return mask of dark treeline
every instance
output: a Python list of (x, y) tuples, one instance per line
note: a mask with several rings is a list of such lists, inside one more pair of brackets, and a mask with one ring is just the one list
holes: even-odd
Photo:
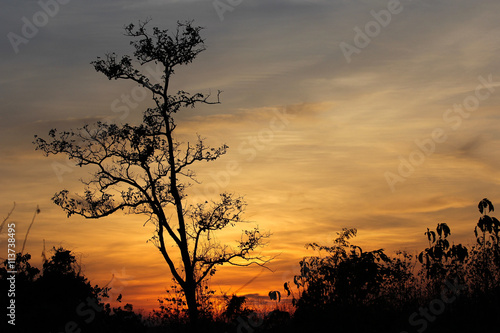
[[(331, 245), (308, 244), (318, 255), (304, 258), (299, 264), (300, 272), (292, 281), (284, 281), (283, 289), (270, 291), (269, 296), (276, 301), (276, 309), (266, 314), (246, 306), (244, 296), (225, 297), (225, 311), (215, 311), (213, 305), (214, 293), (207, 284), (199, 288), (197, 297), (200, 315), (197, 325), (190, 324), (183, 290), (173, 285), (166, 298), (160, 299), (159, 308), (148, 315), (137, 314), (131, 304), (115, 307), (110, 307), (110, 288), (92, 286), (85, 276), (71, 251), (54, 247), (52, 256), (44, 261), (42, 270), (30, 265), (31, 254), (16, 255), (16, 326), (8, 325), (6, 319), (2, 320), (2, 331), (17, 332), (184, 332), (193, 331), (218, 332), (362, 332), (498, 332), (500, 328), (500, 222), (489, 214), (495, 209), (489, 200), (483, 199), (478, 205), (480, 216), (476, 226), (471, 225), (478, 243), (468, 246), (452, 243), (450, 227), (443, 222), (423, 233), (430, 245), (415, 256), (402, 251), (391, 257), (382, 249), (365, 251), (350, 242), (356, 235), (356, 229), (343, 229)], [(3, 310), (9, 306), (6, 294), (10, 284), (7, 262), (0, 269)], [(286, 312), (279, 302), (282, 297), (291, 299), (294, 312)]]

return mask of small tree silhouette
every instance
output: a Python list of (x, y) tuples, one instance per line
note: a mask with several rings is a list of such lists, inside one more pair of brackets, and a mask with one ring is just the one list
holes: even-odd
[[(500, 227), (500, 222), (496, 217), (491, 217), (486, 214), (494, 211), (494, 207), (492, 203), (486, 197), (478, 203), (479, 212), (483, 215), (479, 219), (474, 231), (478, 244), (481, 245), (483, 253), (487, 257), (489, 249), (493, 256), (495, 261), (499, 260), (500, 239), (499, 235)], [(477, 231), (479, 230), (482, 234), (482, 235)], [(489, 237), (488, 239), (487, 234)]]
[(223, 314), (224, 318), (229, 322), (234, 322), (238, 316), (247, 316), (250, 312), (250, 310), (244, 307), (247, 299), (243, 296), (232, 295), (231, 298), (224, 296), (226, 303), (226, 309)]
[(302, 273), (294, 278), (295, 284), (303, 289), (300, 299), (295, 303), (299, 307), (305, 307), (323, 309), (333, 306), (342, 307), (358, 306), (369, 304), (376, 300), (380, 293), (381, 284), (390, 273), (388, 264), (390, 260), (382, 249), (365, 252), (358, 246), (350, 244), (349, 239), (356, 235), (357, 229), (343, 229), (333, 243), (333, 246), (319, 245), (315, 243), (305, 245), (316, 250), (328, 252), (326, 256), (315, 256), (304, 258), (300, 263)]
[(479, 283), (483, 286), (479, 287), (484, 293), (488, 293), (492, 289), (500, 283), (500, 221), (496, 218), (488, 215), (495, 210), (491, 201), (485, 198), (479, 202), (478, 207), (480, 213), (482, 214), (477, 223), (474, 229), (474, 233), (476, 237), (477, 244), (472, 250), (473, 254), (471, 264), (476, 277), (481, 277), (482, 281)]
[[(64, 331), (68, 321), (78, 325), (85, 324), (87, 330), (97, 331), (96, 328), (102, 326), (103, 305), (101, 301), (106, 297), (107, 288), (101, 288), (97, 286), (92, 286), (86, 277), (82, 274), (74, 256), (71, 251), (60, 248), (53, 248), (53, 255), (44, 262), (42, 271), (28, 263), (32, 256), (28, 253), (22, 255), (17, 253), (16, 265), (17, 271), (15, 284), (16, 284), (15, 296), (17, 317), (16, 326), (21, 332), (39, 332)], [(4, 267), (0, 267), (0, 283), (3, 285), (10, 282), (6, 279), (8, 261), (4, 261)], [(85, 314), (82, 318), (79, 314)], [(100, 322), (96, 319), (100, 316)], [(90, 316), (91, 308), (93, 312)]]

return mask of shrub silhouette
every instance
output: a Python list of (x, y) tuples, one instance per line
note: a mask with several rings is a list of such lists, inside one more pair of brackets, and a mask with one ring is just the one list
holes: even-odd
[[(500, 310), (500, 236), (500, 221), (488, 215), (495, 209), (489, 199), (483, 199), (478, 206), (481, 215), (475, 229), (477, 244), (469, 248), (461, 244), (453, 244), (449, 238), (452, 229), (445, 223), (439, 223), (434, 231), (427, 228), (425, 234), (430, 245), (415, 257), (405, 252), (397, 252), (398, 257), (389, 258), (382, 249), (366, 252), (349, 241), (356, 236), (357, 229), (343, 229), (330, 247), (314, 243), (305, 245), (321, 253), (317, 256), (306, 257), (299, 262), (300, 274), (294, 277), (293, 282), (298, 290), (297, 299), (289, 281), (284, 283), (284, 289), (288, 296), (292, 295), (292, 302), (296, 307), (293, 324), (288, 331), (297, 331), (315, 329), (322, 331), (330, 325), (332, 332), (402, 332), (445, 332), (450, 331), (461, 332), (476, 331), (497, 332), (500, 325), (497, 314)], [(439, 303), (443, 305), (439, 310), (429, 308)], [(427, 311), (428, 317), (424, 317), (420, 311)], [(472, 318), (484, 318), (479, 321)], [(443, 297), (450, 301), (445, 303)]]
[(474, 280), (473, 287), (477, 292), (488, 293), (492, 290), (500, 287), (500, 241), (499, 237), (500, 223), (495, 217), (490, 217), (488, 214), (494, 211), (494, 206), (486, 197), (478, 203), (478, 208), (481, 215), (474, 230), (477, 243), (472, 249), (472, 257), (470, 263), (472, 275), (470, 278)]
[[(396, 265), (381, 249), (365, 252), (358, 246), (350, 244), (350, 239), (356, 236), (357, 230), (344, 228), (333, 242), (332, 246), (319, 245), (315, 243), (307, 244), (312, 249), (326, 252), (325, 256), (313, 256), (304, 258), (300, 263), (300, 275), (294, 276), (294, 283), (299, 290), (299, 298), (292, 302), (296, 306), (295, 319), (301, 322), (309, 322), (312, 326), (316, 321), (320, 327), (327, 321), (335, 320), (338, 329), (349, 328), (364, 329), (365, 323), (356, 322), (356, 318), (361, 315), (365, 318), (370, 317), (374, 309), (388, 306), (385, 281), (407, 278), (407, 272), (400, 271), (402, 264)], [(374, 317), (366, 322), (366, 326), (371, 326), (375, 323), (384, 320), (385, 317)], [(290, 287), (285, 284), (285, 290)]]
[(242, 296), (232, 295), (231, 298), (225, 296), (226, 302), (226, 309), (223, 314), (224, 317), (228, 322), (232, 322), (236, 320), (238, 316), (248, 316), (251, 311), (243, 306), (246, 301), (246, 297)]
[(306, 245), (314, 249), (326, 251), (327, 255), (323, 257), (317, 256), (306, 258), (300, 262), (301, 274), (295, 280), (296, 284), (305, 286), (306, 290), (302, 294), (301, 299), (297, 302), (298, 308), (305, 306), (311, 307), (326, 306), (334, 304), (341, 306), (348, 306), (372, 303), (379, 294), (382, 281), (390, 273), (388, 264), (390, 260), (382, 249), (367, 252), (363, 252), (359, 246), (352, 245), (347, 241), (356, 235), (357, 229), (344, 229), (334, 241), (333, 247), (319, 245), (315, 243)]
[[(67, 325), (72, 326), (84, 325), (90, 330), (104, 325), (98, 311), (90, 312), (89, 302), (94, 305), (102, 307), (101, 299), (105, 294), (106, 290), (90, 284), (86, 277), (82, 274), (74, 256), (71, 252), (60, 247), (53, 249), (54, 253), (50, 259), (45, 261), (41, 273), (37, 268), (30, 266), (31, 254), (22, 255), (18, 252), (16, 262), (17, 269), (16, 280), (16, 329), (20, 332), (64, 332)], [(0, 269), (0, 280), (4, 291), (7, 283), (7, 260)]]

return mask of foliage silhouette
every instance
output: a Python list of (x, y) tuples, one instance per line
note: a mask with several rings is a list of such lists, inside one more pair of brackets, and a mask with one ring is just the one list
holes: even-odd
[[(209, 148), (199, 136), (194, 143), (176, 141), (174, 133), (177, 127), (174, 117), (178, 111), (201, 104), (219, 104), (220, 91), (213, 100), (209, 94), (196, 93), (191, 94), (181, 90), (172, 95), (168, 90), (175, 67), (189, 64), (206, 48), (200, 35), (201, 27), (193, 26), (191, 22), (179, 22), (174, 33), (154, 27), (151, 32), (147, 30), (147, 21), (136, 26), (132, 24), (125, 27), (125, 35), (132, 38), (131, 44), (135, 50), (132, 57), (123, 55), (120, 60), (114, 52), (92, 62), (96, 70), (110, 79), (132, 80), (151, 94), (156, 107), (146, 109), (141, 125), (130, 124), (118, 125), (99, 122), (93, 126), (87, 125), (74, 131), (57, 132), (55, 128), (50, 131), (48, 141), (35, 136), (36, 149), (41, 149), (46, 155), (62, 154), (75, 161), (80, 166), (87, 166), (96, 170), (89, 181), (84, 181), (85, 187), (83, 195), (75, 195), (64, 189), (55, 195), (52, 200), (67, 212), (68, 217), (76, 213), (90, 219), (97, 219), (122, 211), (132, 214), (144, 214), (156, 227), (156, 232), (152, 239), (166, 262), (175, 280), (183, 290), (190, 318), (194, 322), (198, 317), (200, 304), (196, 296), (203, 281), (215, 273), (217, 266), (227, 263), (234, 265), (247, 266), (253, 263), (263, 265), (268, 261), (249, 254), (262, 244), (269, 234), (260, 232), (258, 228), (243, 231), (241, 238), (234, 247), (219, 243), (211, 235), (216, 232), (243, 222), (242, 215), (247, 205), (242, 198), (225, 192), (215, 201), (187, 205), (187, 189), (192, 181), (197, 182), (194, 172), (190, 168), (194, 163), (214, 161), (225, 154), (228, 148), (225, 144), (217, 148)], [(142, 66), (154, 64), (162, 68), (161, 82), (155, 84), (141, 71)], [(165, 245), (174, 244), (175, 248)]]
[(495, 313), (500, 312), (500, 266), (496, 260), (498, 248), (498, 224), (496, 219), (487, 215), (494, 209), (489, 199), (483, 199), (478, 206), (481, 216), (475, 229), (477, 244), (470, 249), (461, 244), (450, 244), (451, 230), (446, 223), (438, 223), (436, 230), (428, 230), (424, 233), (430, 245), (416, 256), (403, 252), (398, 252), (399, 257), (389, 258), (382, 249), (368, 252), (349, 242), (356, 234), (356, 229), (343, 229), (331, 246), (313, 243), (305, 245), (321, 253), (317, 256), (305, 257), (299, 264), (300, 274), (294, 277), (293, 283), (298, 291), (298, 298), (289, 281), (285, 282), (284, 289), (288, 296), (292, 295), (292, 302), (295, 306), (294, 320), (285, 331), (317, 330), (321, 332), (390, 332), (441, 332), (498, 331), (500, 321)]
[(323, 257), (315, 256), (304, 258), (300, 263), (301, 274), (293, 279), (297, 286), (304, 287), (297, 305), (298, 309), (305, 307), (311, 308), (320, 307), (327, 307), (334, 304), (344, 307), (353, 305), (367, 304), (376, 300), (380, 292), (379, 288), (384, 278), (391, 273), (387, 264), (390, 260), (382, 249), (367, 252), (363, 252), (360, 247), (349, 243), (349, 239), (356, 235), (357, 229), (344, 229), (339, 233), (332, 246), (319, 245), (315, 243), (307, 244), (306, 247), (310, 247), (315, 250), (326, 251), (327, 255)]
[[(16, 263), (17, 272), (16, 277), (16, 329), (20, 332), (50, 332), (54, 330), (58, 332), (65, 331), (67, 325), (81, 325), (96, 330), (103, 325), (101, 313), (103, 308), (102, 299), (106, 297), (107, 288), (93, 287), (82, 273), (73, 254), (69, 251), (62, 248), (54, 248), (52, 257), (44, 262), (42, 271), (32, 266), (29, 262), (31, 254), (17, 254)], [(3, 289), (8, 282), (6, 278), (8, 274), (6, 269), (8, 261), (5, 261), (0, 269), (0, 279)]]
[(451, 234), (451, 230), (446, 223), (437, 223), (436, 232), (430, 231), (428, 227), (426, 233), (424, 233), (427, 237), (430, 246), (420, 253), (418, 257), (419, 262), (423, 264), (428, 278), (444, 280), (447, 274), (451, 269), (451, 266), (462, 265), (468, 256), (468, 249), (460, 244), (451, 246), (447, 238)]
[(226, 304), (226, 309), (223, 314), (225, 320), (229, 322), (233, 322), (237, 320), (237, 317), (242, 316), (248, 316), (251, 311), (243, 306), (246, 301), (246, 297), (242, 296), (232, 295), (231, 298), (225, 296)]
[[(356, 229), (343, 229), (331, 245), (306, 244), (320, 253), (316, 256), (306, 257), (299, 263), (300, 274), (283, 285), (284, 293), (274, 290), (273, 297), (283, 296), (282, 303), (290, 295), (295, 302), (294, 314), (276, 308), (266, 314), (257, 315), (254, 310), (244, 307), (246, 298), (241, 296), (226, 297), (226, 309), (218, 318), (210, 302), (212, 291), (204, 284), (203, 295), (197, 297), (205, 302), (202, 319), (204, 332), (302, 332), (306, 331), (329, 332), (440, 332), (497, 332), (500, 325), (500, 268), (495, 258), (497, 247), (494, 217), (489, 216), (493, 210), (493, 203), (483, 200), (478, 207), (481, 215), (475, 226), (478, 241), (470, 248), (452, 243), (452, 230), (447, 224), (439, 223), (434, 231), (429, 229), (424, 233), (430, 245), (416, 256), (400, 251), (396, 257), (388, 257), (382, 249), (366, 252), (350, 242), (356, 235)], [(167, 332), (188, 332), (190, 328), (182, 289), (174, 283), (168, 297), (161, 302), (161, 310), (148, 317), (136, 313), (131, 303), (113, 308), (106, 301), (109, 289), (91, 285), (84, 275), (73, 253), (62, 248), (53, 248), (51, 257), (44, 260), (42, 270), (30, 265), (30, 253), (16, 255), (16, 296), (17, 318), (15, 327), (8, 327), (4, 320), (1, 325), (2, 332), (63, 332), (67, 331), (140, 333)], [(0, 269), (0, 285), (3, 291), (8, 287), (7, 260)], [(122, 303), (125, 297), (120, 294), (117, 300)], [(1, 298), (2, 307), (8, 298)], [(440, 269), (431, 269), (434, 264)]]
[(305, 246), (319, 252), (318, 256), (305, 257), (299, 264), (300, 268), (300, 274), (295, 276), (293, 282), (298, 291), (298, 299), (292, 289), (290, 282), (285, 282), (284, 289), (288, 295), (292, 295), (292, 303), (297, 308), (293, 316), (298, 327), (305, 329), (322, 329), (327, 322), (332, 320), (333, 312), (337, 320), (334, 325), (341, 330), (349, 327), (359, 329), (355, 316), (363, 315), (359, 311), (369, 312), (374, 308), (383, 306), (387, 300), (384, 297), (385, 282), (391, 277), (403, 276), (400, 274), (393, 274), (392, 270), (396, 267), (382, 249), (366, 252), (359, 247), (350, 243), (350, 239), (356, 236), (357, 232), (356, 228), (348, 229), (344, 228), (333, 241), (333, 246), (310, 243)]
[(477, 244), (471, 249), (472, 257), (470, 265), (473, 273), (471, 277), (475, 281), (473, 288), (478, 292), (487, 294), (493, 290), (500, 287), (500, 248), (499, 235), (500, 223), (497, 218), (487, 215), (494, 211), (494, 207), (490, 200), (485, 198), (478, 203), (478, 208), (481, 215), (474, 229)]

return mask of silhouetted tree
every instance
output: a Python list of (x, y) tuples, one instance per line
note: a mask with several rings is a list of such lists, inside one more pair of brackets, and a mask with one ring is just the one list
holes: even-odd
[(316, 250), (326, 251), (327, 256), (314, 256), (305, 258), (300, 262), (301, 268), (301, 274), (294, 279), (295, 284), (299, 286), (304, 285), (305, 289), (298, 303), (299, 308), (305, 302), (311, 306), (323, 307), (333, 303), (343, 306), (367, 304), (378, 297), (380, 286), (385, 276), (389, 273), (385, 264), (391, 261), (381, 249), (368, 252), (363, 252), (359, 246), (351, 245), (348, 240), (356, 235), (357, 229), (344, 229), (334, 241), (333, 246), (326, 246), (313, 243), (306, 245)]
[(38, 324), (51, 330), (58, 330), (63, 331), (67, 322), (73, 321), (83, 328), (89, 328), (88, 324), (96, 325), (96, 319), (102, 311), (102, 306), (101, 302), (102, 298), (106, 296), (107, 289), (103, 289), (96, 286), (92, 286), (82, 272), (80, 267), (71, 251), (60, 247), (58, 248), (53, 248), (53, 254), (49, 259), (44, 262), (41, 276), (36, 280), (35, 285), (36, 293), (41, 301), (38, 304), (38, 313), (44, 315), (39, 317)]
[[(113, 315), (108, 314), (107, 321), (107, 332), (118, 332), (122, 333), (128, 332), (135, 333), (146, 332), (146, 326), (141, 314), (136, 314), (133, 310), (133, 305), (128, 303), (123, 306), (113, 308)], [(106, 310), (110, 313), (110, 307), (108, 302), (106, 305)]]
[(25, 254), (17, 253), (15, 261), (15, 269), (7, 269), (9, 266), (9, 261), (5, 260), (3, 263), (3, 267), (0, 267), (0, 279), (4, 279), (10, 275), (8, 272), (11, 271), (16, 271), (16, 282), (25, 282), (32, 283), (36, 278), (41, 271), (37, 268), (32, 266), (29, 262), (31, 258), (31, 254), (27, 253)]
[[(83, 329), (87, 331), (100, 332), (105, 325), (102, 311), (103, 305), (101, 301), (106, 295), (107, 289), (92, 285), (82, 273), (73, 254), (68, 250), (61, 248), (54, 248), (52, 256), (44, 262), (42, 272), (29, 263), (31, 255), (18, 253), (16, 260), (15, 292), (16, 314), (16, 326), (10, 328), (22, 332), (40, 332), (67, 331), (69, 326), (73, 330)], [(4, 261), (4, 267), (0, 267), (0, 282), (3, 286), (9, 282), (6, 278), (8, 274), (6, 268), (9, 261)]]
[(498, 219), (489, 215), (494, 209), (492, 202), (485, 198), (478, 203), (478, 208), (481, 215), (475, 227), (474, 232), (477, 243), (471, 250), (471, 259), (469, 262), (472, 283), (472, 287), (477, 291), (481, 291), (488, 294), (492, 289), (500, 287), (500, 223)]
[[(0, 298), (0, 305), (5, 311), (2, 322), (0, 324), (0, 331), (4, 332), (22, 332), (26, 327), (26, 323), (29, 322), (29, 316), (32, 312), (34, 299), (32, 295), (36, 295), (36, 290), (34, 287), (34, 283), (40, 274), (40, 270), (30, 264), (31, 255), (28, 253), (21, 255), (21, 253), (16, 253), (14, 262), (7, 260), (2, 262), (3, 266), (0, 269), (0, 291), (2, 295)], [(5, 315), (11, 314), (7, 307), (12, 307), (11, 303), (12, 299), (15, 303), (14, 304), (15, 317), (9, 317)], [(7, 322), (14, 319), (15, 326)]]
[(223, 314), (224, 318), (229, 322), (234, 322), (238, 316), (247, 316), (251, 311), (243, 306), (246, 301), (246, 297), (242, 296), (232, 295), (231, 298), (224, 296), (226, 303), (226, 308)]
[(430, 246), (420, 253), (418, 257), (419, 262), (423, 264), (423, 268), (427, 277), (433, 280), (434, 285), (436, 281), (441, 284), (446, 278), (451, 279), (458, 278), (463, 282), (463, 272), (461, 272), (464, 264), (468, 256), (468, 249), (461, 244), (455, 245), (456, 244), (450, 245), (447, 237), (451, 234), (451, 230), (446, 223), (438, 223), (435, 231), (427, 229), (427, 231), (423, 234), (426, 235)]
[[(295, 319), (301, 322), (311, 322), (311, 328), (323, 327), (324, 323), (332, 320), (340, 331), (350, 328), (354, 331), (364, 332), (371, 326), (373, 332), (373, 325), (382, 325), (389, 320), (386, 318), (394, 313), (393, 309), (388, 310), (389, 301), (386, 294), (387, 288), (385, 281), (395, 282), (394, 279), (406, 279), (407, 275), (392, 271), (401, 267), (392, 264), (392, 260), (384, 253), (383, 249), (365, 252), (359, 247), (350, 243), (350, 239), (356, 236), (357, 230), (344, 228), (333, 241), (332, 245), (322, 245), (315, 243), (305, 245), (320, 252), (318, 256), (305, 257), (300, 263), (300, 274), (295, 276), (293, 282), (299, 290), (299, 299), (293, 298), (292, 303), (296, 306)], [(285, 292), (292, 294), (290, 283), (285, 283)]]
[[(194, 144), (177, 142), (173, 134), (177, 126), (173, 116), (182, 109), (192, 107), (198, 104), (218, 104), (220, 91), (214, 100), (210, 100), (210, 94), (195, 93), (191, 94), (181, 90), (174, 94), (168, 92), (175, 67), (191, 63), (205, 48), (200, 33), (201, 27), (192, 26), (191, 22), (179, 23), (174, 34), (154, 27), (151, 34), (146, 28), (147, 22), (141, 22), (137, 28), (132, 23), (125, 28), (126, 35), (132, 38), (135, 62), (129, 55), (119, 59), (115, 53), (108, 54), (92, 63), (97, 71), (112, 79), (132, 80), (150, 92), (156, 106), (145, 110), (142, 123), (138, 125), (127, 124), (119, 125), (99, 122), (93, 127), (87, 125), (74, 131), (58, 132), (54, 128), (49, 132), (50, 140), (35, 137), (36, 148), (47, 154), (64, 154), (81, 166), (90, 166), (96, 170), (91, 179), (85, 182), (84, 195), (72, 195), (65, 189), (53, 196), (53, 201), (67, 212), (68, 216), (76, 214), (92, 219), (101, 218), (122, 210), (135, 214), (145, 214), (157, 227), (153, 240), (167, 263), (174, 278), (184, 291), (190, 318), (194, 321), (198, 316), (196, 293), (197, 289), (205, 278), (214, 274), (217, 265), (228, 263), (235, 265), (264, 264), (263, 257), (253, 257), (249, 254), (263, 243), (268, 234), (260, 232), (258, 228), (244, 231), (238, 245), (234, 247), (218, 243), (210, 234), (242, 221), (241, 217), (246, 205), (242, 198), (228, 193), (221, 194), (219, 200), (192, 205), (186, 203), (186, 190), (191, 179), (196, 181), (194, 172), (188, 168), (196, 162), (213, 161), (225, 154), (228, 147), (224, 145), (217, 148), (208, 148), (199, 136)], [(138, 69), (147, 64), (154, 64), (164, 68), (160, 83), (154, 83)], [(170, 217), (169, 207), (175, 208), (174, 218)], [(176, 264), (176, 258), (180, 258), (180, 264)]]

